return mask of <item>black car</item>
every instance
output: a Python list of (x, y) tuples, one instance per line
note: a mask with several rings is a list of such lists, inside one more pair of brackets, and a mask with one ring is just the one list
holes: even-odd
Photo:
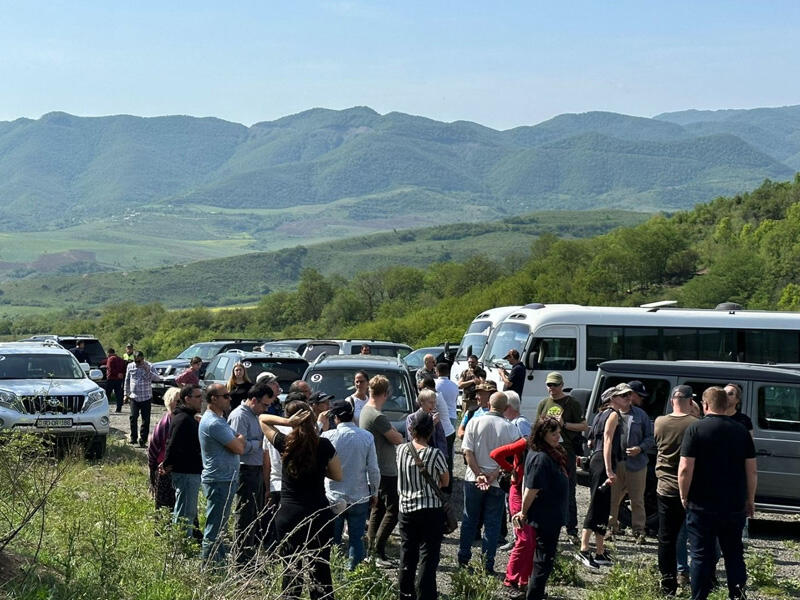
[(431, 353), (435, 358), (435, 363), (446, 362), (452, 365), (454, 358), (459, 346), (459, 342), (449, 342), (444, 345), (431, 347), (424, 347), (416, 349), (412, 352), (405, 356), (404, 361), (413, 377), (419, 369), (424, 366), (424, 356)]
[(153, 399), (159, 402), (167, 389), (174, 386), (174, 378), (188, 368), (193, 357), (198, 356), (203, 360), (199, 375), (200, 379), (204, 377), (205, 370), (212, 359), (219, 354), (234, 349), (252, 351), (256, 346), (260, 346), (265, 340), (247, 339), (232, 339), (222, 340), (217, 339), (206, 342), (202, 342), (193, 344), (180, 353), (177, 358), (151, 363), (164, 381), (153, 383)]
[(351, 395), (355, 390), (353, 382), (356, 371), (365, 371), (370, 378), (376, 375), (384, 375), (390, 381), (390, 393), (383, 411), (399, 432), (404, 433), (406, 417), (416, 409), (416, 388), (408, 370), (401, 359), (376, 355), (359, 355), (327, 355), (323, 356), (310, 365), (303, 376), (304, 380), (308, 382), (313, 391), (321, 391), (332, 395), (338, 399), (343, 399)]
[(88, 363), (90, 368), (96, 368), (101, 370), (103, 376), (101, 380), (97, 382), (101, 387), (105, 388), (107, 355), (100, 341), (94, 336), (86, 334), (42, 334), (40, 335), (35, 335), (20, 341), (44, 341), (49, 340), (54, 341), (66, 349), (71, 350), (76, 347), (79, 341), (84, 342), (84, 349), (87, 354), (89, 359)]
[(247, 352), (236, 350), (229, 350), (214, 357), (208, 365), (202, 382), (205, 387), (212, 384), (226, 384), (230, 378), (235, 364), (241, 361), (251, 382), (255, 383), (258, 375), (263, 372), (268, 371), (275, 375), (280, 386), (285, 392), (294, 381), (301, 379), (308, 366), (308, 362), (295, 352)]

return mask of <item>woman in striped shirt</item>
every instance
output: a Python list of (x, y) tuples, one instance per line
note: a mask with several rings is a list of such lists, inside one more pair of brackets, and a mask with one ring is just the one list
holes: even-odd
[(429, 442), (434, 430), (433, 418), (429, 413), (419, 410), (409, 424), (412, 441), (399, 447), (397, 453), (399, 509), (399, 519), (401, 542), (401, 561), (399, 583), (401, 599), (430, 600), (438, 598), (436, 586), (436, 572), (438, 568), (445, 516), (442, 509), (442, 504), (436, 492), (423, 475), (412, 450), (416, 450), (417, 455), (427, 471), (440, 488), (448, 486), (449, 476), (445, 456), (437, 449), (430, 446)]

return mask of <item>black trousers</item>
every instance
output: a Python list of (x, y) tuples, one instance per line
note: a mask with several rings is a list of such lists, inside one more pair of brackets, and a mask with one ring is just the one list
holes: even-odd
[[(130, 419), (131, 441), (136, 442), (137, 440), (143, 443), (147, 441), (150, 429), (151, 399), (144, 401), (131, 400), (130, 404), (131, 408)], [(141, 425), (137, 435), (137, 422), (140, 414), (141, 416)]]
[(545, 596), (545, 587), (548, 579), (553, 569), (557, 550), (560, 527), (544, 526), (534, 527), (536, 542), (533, 564), (533, 572), (529, 582), (526, 594), (526, 600), (542, 600)]
[(679, 532), (686, 518), (685, 510), (679, 496), (669, 497), (658, 494), (657, 501), (659, 522), (658, 543), (658, 565), (661, 576), (661, 586), (663, 591), (674, 594), (677, 589), (677, 568), (676, 543)]
[(607, 475), (602, 452), (595, 452), (591, 457), (589, 464), (590, 480), (590, 501), (582, 528), (590, 530), (598, 535), (605, 536), (609, 519), (611, 502), (611, 488), (607, 485), (603, 490), (601, 487), (607, 479)]
[(124, 380), (120, 379), (116, 380), (107, 380), (106, 385), (107, 396), (110, 405), (111, 392), (113, 391), (114, 393), (116, 404), (116, 411), (120, 412), (124, 402), (123, 389)]
[(399, 508), (399, 500), (397, 488), (397, 476), (381, 476), (378, 493), (378, 499), (376, 505), (372, 508), (369, 519), (367, 537), (368, 537), (370, 553), (374, 553), (380, 556), (384, 555), (388, 539), (398, 522)]
[(399, 518), (401, 545), (399, 584), (401, 600), (433, 600), (437, 599), (436, 574), (438, 569), (443, 531), (444, 515), (441, 508), (419, 510), (408, 513), (400, 513)]
[(569, 483), (568, 508), (568, 516), (566, 525), (566, 529), (569, 534), (577, 534), (577, 525), (578, 521), (577, 516), (576, 487), (576, 457), (570, 445), (564, 445), (567, 455), (567, 472)]
[(333, 589), (330, 565), (330, 555), (333, 538), (333, 514), (328, 508), (312, 510), (305, 506), (288, 503), (283, 501), (278, 509), (275, 520), (277, 534), (279, 538), (278, 553), (284, 561), (283, 590), (282, 598), (294, 600), (301, 598), (304, 578), (308, 579), (309, 597), (313, 600), (333, 597)]
[(265, 498), (263, 470), (263, 466), (240, 465), (239, 478), (239, 483), (236, 494), (237, 500), (236, 511), (237, 515), (235, 529), (238, 550), (237, 560), (244, 563), (252, 558), (263, 536), (261, 526), (260, 516), (264, 508)]

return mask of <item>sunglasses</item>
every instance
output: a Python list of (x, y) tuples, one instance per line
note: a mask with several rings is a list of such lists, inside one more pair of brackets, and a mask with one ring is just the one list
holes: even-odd
[(564, 384), (556, 383), (546, 383), (546, 386), (549, 388), (555, 387), (559, 387)]

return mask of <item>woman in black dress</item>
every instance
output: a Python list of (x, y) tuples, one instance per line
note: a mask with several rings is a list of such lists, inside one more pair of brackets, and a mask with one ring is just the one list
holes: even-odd
[(532, 526), (535, 533), (536, 543), (533, 572), (528, 584), (526, 600), (542, 600), (545, 596), (545, 586), (554, 565), (560, 530), (566, 522), (568, 501), (567, 455), (560, 444), (561, 424), (557, 417), (544, 417), (536, 423), (529, 439), (529, 451), (526, 458), (522, 507), (512, 518), (514, 525), (519, 528), (526, 522)]
[[(324, 481), (326, 477), (339, 482), (342, 478), (341, 465), (331, 441), (319, 437), (311, 408), (307, 403), (295, 400), (286, 405), (286, 417), (263, 413), (259, 418), (264, 435), (282, 455), (282, 478), (281, 501), (275, 517), (276, 534), (279, 540), (278, 552), (284, 560), (283, 598), (299, 598), (302, 592), (303, 572), (309, 574), (309, 595), (312, 600), (319, 598), (334, 598), (330, 567), (330, 552), (333, 536), (333, 515), (325, 494)], [(279, 425), (291, 426), (293, 430), (286, 436), (275, 428)], [(311, 568), (303, 568), (307, 559)]]
[(247, 397), (249, 391), (253, 384), (247, 374), (245, 367), (241, 362), (235, 363), (230, 377), (226, 386), (231, 395), (231, 400), (230, 409), (231, 411), (240, 405)]

